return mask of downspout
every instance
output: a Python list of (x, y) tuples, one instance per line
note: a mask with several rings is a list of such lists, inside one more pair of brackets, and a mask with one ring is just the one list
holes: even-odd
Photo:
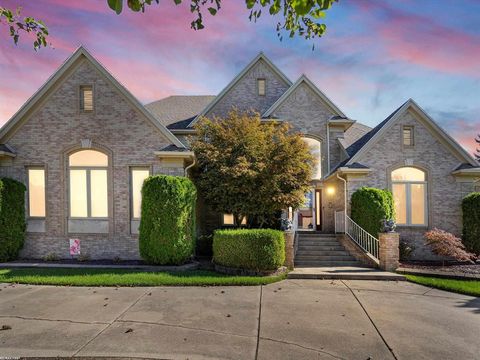
[(184, 170), (184, 176), (187, 177), (188, 177), (188, 170), (193, 167), (196, 163), (196, 159), (194, 155), (193, 158), (193, 160), (191, 164), (187, 166)]
[(336, 174), (337, 178), (343, 181), (344, 185), (344, 231), (346, 234), (347, 218), (347, 181), (343, 178), (339, 176), (338, 171)]
[(330, 134), (329, 127), (329, 123), (328, 121), (326, 125), (327, 129), (327, 174), (331, 173), (330, 172), (330, 137), (329, 132)]

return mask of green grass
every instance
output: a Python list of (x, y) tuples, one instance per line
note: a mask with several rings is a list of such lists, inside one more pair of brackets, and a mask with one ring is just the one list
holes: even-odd
[(422, 276), (412, 275), (405, 275), (408, 280), (412, 282), (427, 286), (436, 288), (457, 293), (475, 296), (480, 296), (480, 280), (465, 280), (447, 279), (443, 278)]
[(147, 272), (139, 270), (107, 269), (63, 269), (41, 268), (20, 268), (16, 269), (0, 269), (0, 282), (42, 285), (92, 286), (204, 286), (263, 285), (273, 283), (285, 279), (286, 275), (258, 277), (242, 276), (232, 276), (220, 274), (212, 271), (201, 270), (177, 272)]

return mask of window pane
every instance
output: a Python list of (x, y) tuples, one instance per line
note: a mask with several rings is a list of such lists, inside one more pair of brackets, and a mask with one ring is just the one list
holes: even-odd
[(87, 202), (87, 179), (86, 170), (70, 170), (70, 213), (72, 217), (88, 217)]
[(315, 162), (312, 179), (316, 180), (321, 179), (321, 145), (320, 141), (317, 140), (312, 138), (303, 138), (303, 139), (307, 144), (309, 147), (311, 153), (314, 157), (315, 158)]
[(234, 225), (234, 218), (233, 214), (224, 214), (223, 217), (223, 224), (226, 225)]
[(393, 184), (392, 191), (394, 199), (396, 215), (396, 222), (399, 224), (407, 224), (407, 218), (406, 195), (406, 184)]
[(93, 90), (91, 86), (82, 86), (80, 91), (81, 95), (81, 109), (84, 111), (92, 111), (93, 109)]
[(409, 146), (413, 145), (412, 140), (412, 129), (410, 128), (404, 128), (403, 131), (403, 142), (405, 146)]
[(265, 79), (259, 79), (257, 80), (258, 86), (258, 94), (263, 96), (264, 94), (265, 96)]
[(28, 169), (28, 176), (29, 184), (28, 182), (29, 202), (29, 216), (34, 217), (45, 217), (45, 173), (44, 169)]
[(416, 168), (410, 167), (402, 167), (392, 172), (392, 181), (425, 181), (425, 173), (421, 170)]
[(91, 217), (108, 217), (108, 203), (107, 180), (107, 170), (90, 170), (90, 181), (91, 203)]
[(108, 156), (101, 152), (93, 150), (84, 150), (73, 153), (69, 158), (69, 162), (70, 166), (97, 166), (104, 167), (108, 166)]
[(425, 217), (425, 184), (411, 184), (411, 191), (410, 189), (411, 195), (411, 223), (414, 225), (421, 225), (426, 224)]
[(141, 191), (143, 184), (144, 180), (149, 176), (149, 170), (143, 169), (133, 169), (131, 178), (132, 183), (131, 187), (132, 195), (131, 193), (132, 199), (132, 212), (133, 218), (140, 218), (141, 212)]

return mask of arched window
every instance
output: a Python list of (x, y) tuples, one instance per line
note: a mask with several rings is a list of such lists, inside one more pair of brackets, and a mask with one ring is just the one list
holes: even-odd
[(321, 179), (322, 175), (321, 166), (321, 143), (320, 141), (313, 138), (305, 137), (302, 139), (306, 142), (310, 149), (311, 153), (315, 158), (315, 165), (312, 178), (313, 180), (317, 180)]
[(396, 216), (396, 222), (400, 225), (427, 226), (427, 188), (426, 173), (418, 168), (410, 167), (402, 167), (391, 172), (392, 190), (395, 204)]
[(69, 196), (70, 218), (108, 218), (108, 156), (100, 151), (90, 150), (82, 150), (74, 153), (69, 156)]

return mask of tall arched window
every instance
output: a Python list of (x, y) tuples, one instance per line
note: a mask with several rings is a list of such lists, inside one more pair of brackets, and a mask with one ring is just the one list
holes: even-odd
[(100, 151), (90, 150), (82, 150), (74, 153), (69, 156), (69, 196), (70, 218), (108, 218), (108, 156)]
[(400, 225), (427, 226), (427, 188), (426, 173), (418, 168), (410, 167), (403, 167), (392, 171), (391, 175), (392, 185), (392, 190), (395, 204), (396, 216), (396, 222)]
[(313, 180), (317, 180), (321, 179), (322, 175), (321, 166), (321, 142), (318, 140), (313, 138), (305, 137), (302, 139), (306, 142), (310, 149), (311, 153), (315, 158), (315, 165), (312, 178)]

